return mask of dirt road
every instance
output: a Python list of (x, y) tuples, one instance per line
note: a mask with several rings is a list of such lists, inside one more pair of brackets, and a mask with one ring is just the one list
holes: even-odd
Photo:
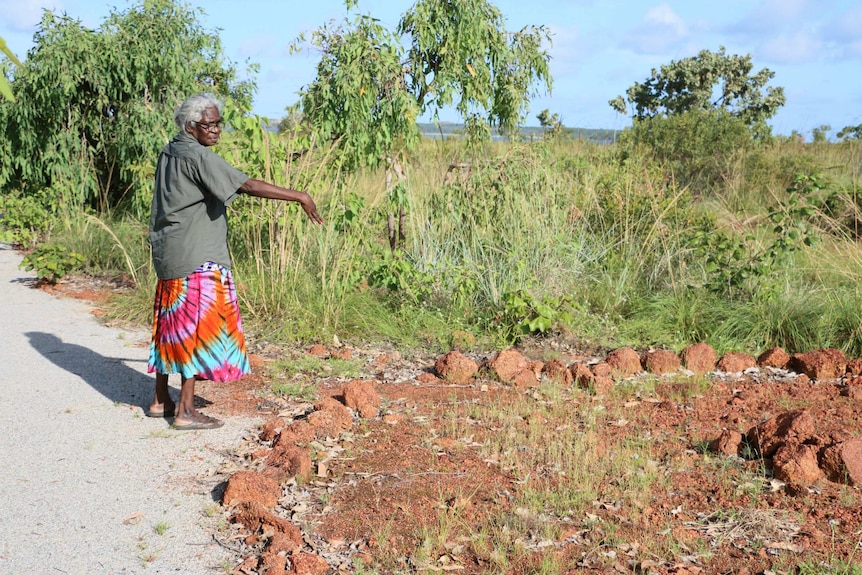
[(33, 275), (19, 270), (20, 254), (0, 243), (0, 299), (3, 309), (0, 324), (0, 485), (0, 574), (87, 574), (182, 573), (186, 575), (222, 573), (233, 557), (213, 540), (212, 533), (218, 518), (216, 469), (223, 463), (222, 448), (238, 443), (245, 430), (257, 423), (247, 418), (227, 417), (223, 429), (195, 432), (171, 431), (168, 421), (144, 417), (143, 410), (151, 398), (154, 379), (146, 373), (147, 333), (109, 328), (99, 324), (86, 302), (52, 296), (32, 287)]

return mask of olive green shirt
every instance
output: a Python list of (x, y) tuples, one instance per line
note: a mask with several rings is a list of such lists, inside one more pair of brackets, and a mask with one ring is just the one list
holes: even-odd
[(226, 206), (237, 197), (237, 190), (250, 178), (185, 132), (180, 132), (162, 150), (157, 163), (149, 233), (155, 270), (160, 279), (187, 277), (205, 262), (214, 262), (229, 269), (231, 263), (228, 251)]

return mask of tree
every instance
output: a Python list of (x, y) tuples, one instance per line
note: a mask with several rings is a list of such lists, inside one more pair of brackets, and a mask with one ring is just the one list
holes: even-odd
[(637, 120), (658, 116), (671, 116), (695, 110), (724, 110), (741, 119), (751, 128), (756, 138), (765, 136), (771, 133), (766, 123), (786, 101), (783, 88), (766, 86), (775, 73), (765, 68), (752, 75), (751, 56), (727, 55), (724, 46), (717, 52), (703, 50), (696, 56), (675, 61), (661, 67), (659, 71), (653, 69), (649, 78), (644, 83), (636, 83), (627, 90), (625, 98), (619, 96), (608, 103), (617, 111), (626, 114), (626, 101), (634, 107), (633, 119)]
[[(486, 0), (419, 0), (402, 17), (395, 31), (390, 31), (371, 15), (357, 15), (354, 20), (325, 26), (312, 33), (311, 42), (322, 51), (315, 80), (302, 92), (303, 113), (319, 137), (340, 140), (346, 167), (375, 166), (393, 158), (400, 151), (410, 149), (418, 139), (417, 117), (427, 112), (437, 115), (442, 108), (453, 105), (474, 134), (480, 133), (480, 124), (498, 127), (505, 132), (512, 132), (524, 119), (530, 98), (544, 85), (550, 91), (549, 56), (542, 46), (551, 39), (545, 27), (526, 27), (515, 33), (506, 32), (501, 12)], [(346, 0), (348, 11), (356, 6), (356, 0)], [(402, 35), (409, 47), (405, 49), (400, 42)], [(301, 37), (294, 44), (295, 50), (305, 38)]]
[(826, 125), (824, 124), (812, 130), (812, 141), (815, 143), (824, 143), (828, 141), (828, 132), (832, 129), (830, 125)]
[(840, 130), (837, 134), (838, 138), (843, 141), (852, 140), (862, 140), (862, 124), (855, 126), (846, 126)]
[(123, 12), (112, 11), (98, 30), (87, 29), (79, 21), (46, 11), (24, 64), (16, 69), (10, 84), (20, 103), (0, 103), (0, 186), (13, 186), (31, 191), (47, 188), (63, 194), (63, 201), (107, 210), (135, 196), (138, 207), (144, 210), (151, 187), (152, 166), (160, 148), (173, 134), (172, 111), (181, 100), (194, 92), (208, 91), (223, 97), (231, 97), (249, 106), (254, 83), (236, 81), (236, 70), (224, 61), (218, 35), (202, 27), (197, 18), (202, 12), (172, 0), (145, 0)]

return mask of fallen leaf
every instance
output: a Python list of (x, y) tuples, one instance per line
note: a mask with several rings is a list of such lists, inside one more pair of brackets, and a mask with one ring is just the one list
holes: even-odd
[(130, 524), (135, 524), (139, 523), (141, 519), (145, 515), (141, 512), (136, 512), (126, 516), (123, 520), (123, 524), (129, 525)]

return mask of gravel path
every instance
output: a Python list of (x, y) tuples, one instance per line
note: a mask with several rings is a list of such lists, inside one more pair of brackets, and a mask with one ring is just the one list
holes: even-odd
[[(221, 450), (241, 443), (242, 435), (258, 421), (241, 418), (226, 418), (226, 426), (217, 430), (181, 432), (171, 430), (166, 420), (143, 417), (143, 408), (152, 399), (153, 377), (146, 372), (148, 334), (109, 328), (98, 323), (85, 302), (55, 297), (30, 287), (32, 275), (17, 269), (22, 257), (0, 243), (0, 300), (3, 304), (0, 331), (0, 510), (0, 572), (15, 575), (181, 573), (185, 575), (224, 573), (233, 556), (214, 542), (211, 534), (222, 514), (214, 493), (220, 483), (215, 473), (224, 460)], [(176, 375), (171, 380), (174, 396), (178, 397)]]

